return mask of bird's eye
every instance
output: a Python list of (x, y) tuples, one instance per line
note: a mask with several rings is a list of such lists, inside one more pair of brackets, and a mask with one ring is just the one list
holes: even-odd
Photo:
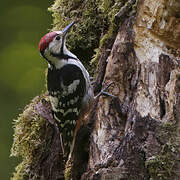
[(60, 40), (60, 36), (56, 36), (56, 40)]

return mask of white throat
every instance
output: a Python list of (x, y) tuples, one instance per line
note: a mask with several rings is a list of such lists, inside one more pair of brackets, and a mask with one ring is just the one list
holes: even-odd
[(51, 62), (49, 64), (48, 62), (48, 67), (51, 68), (52, 68), (52, 64), (53, 65), (57, 68), (55, 69), (59, 69), (61, 68), (68, 63), (70, 62), (68, 61), (71, 59), (71, 60), (74, 58), (77, 59), (77, 56), (70, 52), (66, 47), (65, 45), (63, 49), (63, 54), (68, 56), (71, 57), (73, 58), (68, 60), (66, 59), (60, 59), (60, 57), (55, 57), (50, 54), (49, 50), (46, 50), (45, 53), (46, 58)]

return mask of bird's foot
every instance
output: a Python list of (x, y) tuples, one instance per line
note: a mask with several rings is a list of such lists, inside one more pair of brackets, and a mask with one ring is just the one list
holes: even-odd
[(115, 98), (117, 97), (105, 91), (114, 83), (112, 82), (110, 83), (109, 84), (104, 87), (106, 88), (104, 88), (93, 98), (96, 99), (103, 95), (104, 96)]

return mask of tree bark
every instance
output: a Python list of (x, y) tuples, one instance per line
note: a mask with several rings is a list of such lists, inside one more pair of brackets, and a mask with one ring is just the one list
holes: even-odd
[(111, 180), (122, 179), (180, 179), (180, 165), (179, 161), (180, 139), (179, 133), (180, 96), (180, 62), (179, 51), (180, 46), (179, 42), (180, 36), (180, 21), (178, 12), (180, 5), (179, 1), (155, 1), (146, 0), (139, 1), (137, 15), (133, 15), (124, 19), (119, 26), (120, 27), (114, 43), (109, 57), (104, 79), (105, 83), (114, 82), (110, 88), (110, 92), (117, 97), (113, 99), (110, 97), (106, 98), (100, 97), (97, 107), (95, 125), (91, 137), (88, 170), (83, 174), (81, 179), (113, 179)]
[[(116, 97), (101, 97), (95, 102), (86, 119), (87, 124), (82, 126), (78, 134), (72, 161), (64, 163), (61, 153), (57, 147), (59, 140), (48, 140), (55, 136), (58, 139), (57, 134), (53, 135), (54, 123), (46, 121), (50, 129), (45, 133), (49, 133), (41, 149), (48, 146), (48, 151), (42, 152), (39, 161), (31, 163), (32, 167), (26, 167), (32, 174), (26, 179), (63, 179), (62, 174), (65, 167), (65, 179), (71, 179), (94, 180), (98, 179), (117, 180), (124, 179), (131, 180), (136, 179), (141, 180), (146, 180), (171, 179), (176, 180), (180, 179), (180, 115), (180, 12), (180, 2), (177, 0), (161, 0), (157, 1), (145, 0), (137, 1), (137, 11), (131, 7), (136, 2), (130, 0), (118, 12), (115, 19), (118, 26), (118, 31), (114, 33), (106, 45), (100, 47), (100, 55), (98, 65), (98, 72), (94, 87), (96, 93), (104, 83), (103, 87), (108, 84), (112, 83), (108, 91)], [(51, 119), (39, 110), (36, 102), (34, 105), (36, 113), (45, 119)], [(17, 155), (17, 142), (14, 147), (13, 155)], [(48, 98), (43, 96), (38, 102)], [(41, 103), (40, 108), (46, 108)], [(39, 165), (34, 167), (34, 163)]]

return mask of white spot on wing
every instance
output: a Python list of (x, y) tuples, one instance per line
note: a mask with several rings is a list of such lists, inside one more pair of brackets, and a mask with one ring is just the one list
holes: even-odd
[(64, 110), (62, 109), (58, 109), (58, 112), (64, 113)]
[(76, 108), (75, 109), (74, 107), (73, 112), (75, 112), (77, 116), (79, 113), (78, 109)]
[(68, 86), (66, 86), (62, 83), (64, 82), (61, 82), (61, 86), (63, 89), (62, 96), (69, 96), (67, 95), (74, 93), (72, 92), (76, 91), (78, 84), (79, 86), (80, 80), (74, 80), (73, 83)]
[(76, 125), (76, 121), (74, 120), (70, 122), (74, 125)]
[(78, 101), (79, 97), (80, 96), (78, 96), (74, 98), (74, 103), (76, 103)]
[(79, 97), (78, 95), (76, 98), (75, 96), (75, 98), (70, 100), (69, 103), (69, 104), (73, 105), (74, 104), (78, 101)]
[(69, 113), (72, 112), (72, 109), (69, 109), (62, 115), (65, 116)]
[(72, 98), (70, 101), (71, 106), (72, 105), (74, 104), (74, 100)]
[(54, 113), (54, 115), (55, 119), (59, 122), (61, 122), (60, 118), (59, 120), (58, 118)]
[(68, 86), (68, 92), (71, 94), (75, 91), (80, 82), (80, 80), (74, 80), (73, 83)]
[(69, 136), (72, 134), (68, 131), (67, 134)]

